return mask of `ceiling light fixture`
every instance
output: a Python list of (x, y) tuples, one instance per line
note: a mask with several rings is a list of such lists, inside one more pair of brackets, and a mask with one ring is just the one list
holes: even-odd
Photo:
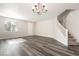
[(39, 3), (37, 4), (32, 7), (32, 11), (35, 13), (39, 14), (40, 15), (47, 12), (48, 11), (46, 5), (42, 4), (43, 3)]

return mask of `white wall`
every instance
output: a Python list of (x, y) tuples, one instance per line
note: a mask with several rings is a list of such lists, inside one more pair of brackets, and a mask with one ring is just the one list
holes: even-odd
[(53, 20), (41, 20), (43, 21), (38, 21), (36, 24), (36, 35), (44, 36), (49, 37), (53, 37)]
[(45, 20), (39, 21), (36, 23), (36, 33), (35, 31), (36, 35), (44, 36), (47, 37), (54, 38), (58, 41), (62, 43), (66, 46), (68, 45), (68, 40), (64, 38), (63, 34), (62, 33), (58, 27), (56, 22), (57, 18), (57, 17), (54, 18), (49, 20)]
[[(25, 36), (32, 35), (32, 22), (29, 22), (17, 19), (13, 19), (4, 17), (0, 17), (0, 39), (11, 38), (13, 38)], [(18, 31), (16, 32), (11, 32), (5, 31), (5, 29), (4, 25), (5, 21), (9, 21), (7, 20), (11, 20), (16, 22), (16, 27), (17, 25)]]
[(27, 29), (28, 29), (27, 33), (28, 31), (28, 35), (34, 35), (33, 30), (33, 26), (34, 28), (33, 24), (34, 26), (33, 22), (29, 22), (27, 23), (28, 27)]
[(66, 26), (69, 30), (69, 32), (73, 35), (77, 42), (79, 42), (79, 10), (74, 10), (76, 11), (73, 11), (68, 15), (66, 21), (67, 19)]

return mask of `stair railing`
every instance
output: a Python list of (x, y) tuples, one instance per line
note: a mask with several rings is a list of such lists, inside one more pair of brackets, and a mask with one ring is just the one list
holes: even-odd
[(65, 11), (61, 13), (61, 14), (57, 16), (57, 25), (66, 39), (68, 39), (68, 29), (65, 27), (66, 25), (67, 24), (63, 25), (63, 24), (66, 20), (67, 15), (71, 12), (69, 11), (73, 11), (71, 10), (65, 10)]
[(59, 22), (57, 19), (57, 24), (62, 33), (67, 40), (68, 38), (68, 29), (64, 28)]

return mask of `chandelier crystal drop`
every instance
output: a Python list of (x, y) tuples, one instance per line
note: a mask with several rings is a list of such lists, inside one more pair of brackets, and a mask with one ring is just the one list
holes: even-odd
[(39, 14), (40, 15), (47, 12), (48, 11), (46, 5), (42, 4), (43, 3), (39, 3), (37, 4), (32, 7), (32, 11), (35, 13)]

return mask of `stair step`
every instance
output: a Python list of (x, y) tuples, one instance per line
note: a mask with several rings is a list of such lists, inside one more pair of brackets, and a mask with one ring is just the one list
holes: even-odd
[(77, 41), (74, 39), (69, 39), (69, 41)]
[(79, 45), (75, 42), (70, 42), (67, 44), (72, 45)]
[(77, 39), (71, 38), (67, 38), (70, 40), (75, 40)]
[(75, 38), (68, 38), (69, 40), (73, 40)]
[(68, 48), (69, 49), (74, 51), (79, 52), (79, 45), (69, 45)]
[(75, 40), (69, 40), (67, 41), (76, 42), (76, 40)]
[(67, 34), (70, 35), (72, 34)]
[(74, 39), (70, 39), (67, 41), (75, 41), (76, 43), (76, 40)]
[(67, 37), (73, 38), (73, 36), (69, 36)]
[(75, 39), (69, 38), (67, 39), (70, 40), (74, 40), (77, 41)]

